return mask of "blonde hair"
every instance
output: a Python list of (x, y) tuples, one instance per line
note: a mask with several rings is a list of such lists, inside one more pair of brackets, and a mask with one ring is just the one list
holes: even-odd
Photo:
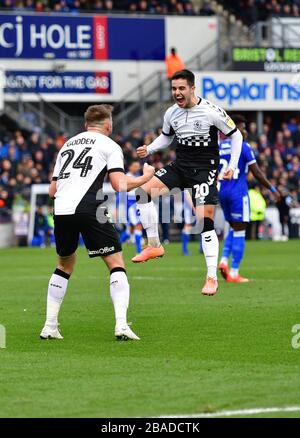
[(87, 109), (84, 115), (85, 123), (89, 126), (95, 126), (103, 123), (104, 120), (109, 119), (112, 117), (113, 107), (112, 105), (105, 104), (101, 104), (99, 105), (93, 105), (87, 108)]

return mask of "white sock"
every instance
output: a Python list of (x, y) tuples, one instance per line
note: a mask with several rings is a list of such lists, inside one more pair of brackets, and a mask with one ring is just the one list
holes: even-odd
[(57, 328), (58, 322), (58, 316), (60, 308), (67, 290), (68, 282), (70, 275), (56, 268), (50, 279), (48, 287), (47, 304), (46, 323), (44, 324), (52, 329)]
[(127, 325), (127, 311), (129, 303), (130, 287), (128, 282), (126, 273), (123, 271), (113, 271), (110, 276), (110, 293), (112, 301), (114, 306), (116, 323), (118, 325)]
[(221, 260), (220, 264), (221, 263), (222, 263), (226, 265), (228, 265), (228, 258), (226, 257), (222, 257)]
[(219, 244), (218, 238), (215, 230), (210, 230), (212, 231), (207, 231), (202, 233), (202, 246), (206, 261), (207, 269), (207, 276), (214, 278), (217, 278), (217, 266), (218, 262)]
[(239, 269), (235, 268), (231, 268), (230, 271), (230, 276), (233, 278), (237, 278), (239, 273)]
[(137, 204), (140, 214), (140, 219), (143, 226), (146, 232), (148, 240), (148, 244), (155, 247), (159, 247), (161, 245), (159, 237), (158, 228), (158, 214), (155, 206), (153, 201), (146, 203), (142, 204)]

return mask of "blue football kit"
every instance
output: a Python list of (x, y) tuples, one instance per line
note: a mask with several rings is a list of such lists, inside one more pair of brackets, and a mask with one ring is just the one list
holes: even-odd
[(250, 218), (250, 210), (247, 180), (248, 166), (256, 162), (254, 154), (250, 146), (247, 142), (243, 142), (241, 153), (237, 167), (231, 180), (222, 180), (222, 174), (227, 168), (230, 161), (231, 151), (231, 142), (229, 138), (220, 143), (219, 147), (220, 157), (220, 166), (219, 168), (220, 184), (219, 196), (221, 205), (226, 221), (231, 222), (249, 222)]

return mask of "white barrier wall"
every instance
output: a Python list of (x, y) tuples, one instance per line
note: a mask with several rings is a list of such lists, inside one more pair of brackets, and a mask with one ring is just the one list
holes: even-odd
[(300, 48), (300, 19), (296, 17), (289, 17), (291, 18), (283, 17), (279, 18), (274, 18), (270, 20), (272, 29), (272, 45), (275, 47), (295, 47)]
[(0, 224), (0, 248), (10, 247), (14, 245), (16, 240), (14, 232), (14, 227), (13, 223), (9, 223), (7, 224)]
[(166, 19), (166, 49), (169, 53), (170, 48), (173, 47), (177, 48), (179, 54), (185, 62), (188, 60), (212, 43), (218, 38), (218, 24), (217, 17), (192, 17), (168, 16)]

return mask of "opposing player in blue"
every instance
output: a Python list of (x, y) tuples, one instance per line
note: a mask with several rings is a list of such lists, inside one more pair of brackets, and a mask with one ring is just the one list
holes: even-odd
[[(221, 206), (226, 220), (230, 225), (230, 229), (224, 243), (222, 257), (219, 266), (220, 273), (226, 281), (240, 283), (249, 281), (249, 279), (242, 277), (239, 273), (239, 269), (244, 255), (245, 245), (245, 237), (247, 224), (250, 220), (250, 206), (248, 192), (247, 175), (248, 169), (259, 182), (273, 193), (277, 201), (281, 197), (280, 193), (267, 179), (258, 166), (253, 152), (250, 145), (245, 141), (247, 137), (246, 124), (246, 119), (241, 115), (231, 116), (238, 129), (242, 132), (243, 139), (242, 149), (238, 164), (233, 176), (232, 180), (223, 180), (222, 176), (229, 163), (231, 154), (231, 140), (228, 138), (220, 142), (219, 146), (220, 160), (219, 176), (220, 186), (219, 194)], [(232, 261), (230, 270), (229, 271), (228, 260), (231, 255)]]

